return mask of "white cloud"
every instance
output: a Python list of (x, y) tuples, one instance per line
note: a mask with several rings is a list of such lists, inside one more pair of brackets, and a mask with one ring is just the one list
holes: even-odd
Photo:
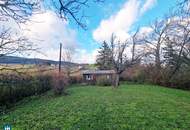
[(35, 57), (47, 59), (58, 60), (59, 56), (59, 44), (61, 43), (63, 44), (63, 48), (66, 47), (72, 48), (74, 51), (77, 47), (76, 32), (68, 27), (68, 23), (60, 19), (51, 11), (46, 11), (45, 13), (33, 15), (30, 20), (35, 22), (30, 22), (25, 25), (21, 26), (27, 31), (24, 31), (24, 34), (39, 46), (37, 47), (42, 49), (39, 50), (44, 54), (36, 53), (33, 54), (29, 57)]
[(104, 40), (109, 40), (112, 33), (114, 33), (121, 41), (126, 40), (129, 36), (129, 32), (133, 25), (143, 13), (152, 7), (156, 0), (146, 0), (143, 5), (139, 0), (128, 0), (120, 10), (115, 14), (114, 14), (107, 19), (102, 20), (100, 24), (93, 32), (93, 37), (96, 41), (101, 42)]
[(142, 14), (153, 7), (157, 2), (157, 0), (147, 0), (141, 9), (140, 12)]
[(141, 27), (139, 32), (142, 34), (144, 34), (152, 32), (152, 28), (147, 26), (143, 26), (145, 27)]
[(98, 49), (96, 49), (91, 52), (87, 52), (87, 50), (83, 49), (79, 50), (78, 48), (76, 52), (77, 52), (77, 56), (76, 54), (74, 58), (77, 63), (95, 63), (97, 54), (98, 54)]
[(153, 30), (152, 28), (147, 26), (142, 26), (144, 27), (141, 27), (138, 34), (138, 38), (140, 39), (144, 37), (149, 35)]
[[(47, 59), (58, 60), (59, 54), (59, 43), (62, 42), (64, 47), (74, 48), (72, 49), (76, 51), (76, 53), (73, 59), (74, 62), (83, 63), (94, 63), (96, 58), (96, 56), (98, 53), (98, 49), (96, 49), (90, 52), (84, 49), (78, 49), (78, 42), (76, 36), (77, 35), (75, 30), (69, 28), (68, 23), (58, 18), (55, 13), (52, 12), (54, 11), (47, 11), (44, 13), (32, 15), (30, 20), (35, 22), (29, 22), (25, 25), (21, 25), (21, 28), (25, 29), (24, 34), (29, 38), (35, 42), (41, 50), (40, 51), (44, 54), (37, 53), (33, 53), (30, 57), (42, 58)], [(155, 0), (146, 0), (146, 1), (142, 6), (142, 3), (138, 0), (128, 0), (119, 11), (111, 16), (107, 19), (102, 20), (99, 26), (93, 33), (93, 37), (96, 41), (100, 42), (104, 40), (109, 40), (112, 33), (114, 32), (121, 40), (125, 40), (128, 36), (129, 38), (129, 33), (128, 33), (133, 25), (137, 20), (140, 15), (141, 15), (140, 12), (145, 12), (152, 7)], [(17, 31), (20, 32), (18, 28), (15, 24), (9, 24), (12, 29), (14, 25)]]
[(46, 11), (45, 13), (36, 14), (32, 16), (31, 15), (30, 22), (25, 23), (27, 24), (20, 25), (20, 29), (18, 26), (14, 21), (4, 22), (0, 22), (1, 28), (3, 25), (5, 26), (12, 29), (13, 33), (23, 34), (32, 41), (36, 44), (39, 49), (40, 53), (34, 52), (33, 52), (28, 56), (29, 55), (24, 55), (24, 56), (32, 58), (38, 58), (54, 60), (58, 60), (59, 58), (59, 47), (60, 41), (63, 45), (63, 48), (67, 48), (71, 49), (73, 53), (72, 52), (73, 57), (72, 61), (78, 63), (95, 63), (97, 53), (97, 49), (90, 51), (87, 50), (80, 47), (77, 40), (76, 36), (77, 34), (75, 30), (69, 28), (68, 23), (58, 18), (56, 14), (54, 12), (50, 11)]

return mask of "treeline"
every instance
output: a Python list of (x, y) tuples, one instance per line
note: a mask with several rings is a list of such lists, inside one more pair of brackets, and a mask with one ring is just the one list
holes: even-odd
[[(120, 41), (117, 36), (117, 40), (113, 45), (113, 35), (109, 43), (105, 41), (99, 51), (99, 55), (97, 57), (97, 64), (100, 69), (115, 69), (118, 73), (119, 77), (125, 80), (128, 80), (140, 82), (147, 82), (167, 86), (180, 88), (185, 89), (190, 89), (190, 6), (189, 8), (190, 2), (188, 1), (183, 1), (177, 4), (177, 9), (173, 9), (167, 16), (160, 20), (155, 20), (155, 22), (149, 26), (143, 29), (141, 27), (124, 42)], [(127, 51), (127, 47), (131, 49), (131, 52)], [(112, 50), (114, 46), (117, 49)]]

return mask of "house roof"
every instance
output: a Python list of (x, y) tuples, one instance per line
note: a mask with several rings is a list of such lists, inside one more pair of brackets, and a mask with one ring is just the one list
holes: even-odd
[(82, 74), (114, 74), (116, 72), (113, 70), (86, 70), (82, 71)]

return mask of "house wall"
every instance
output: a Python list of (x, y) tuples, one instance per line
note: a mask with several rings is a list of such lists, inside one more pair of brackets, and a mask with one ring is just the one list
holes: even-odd
[[(111, 86), (114, 80), (114, 74), (83, 74), (83, 82), (89, 84), (95, 84), (99, 81), (104, 80), (105, 82), (109, 82)], [(90, 77), (90, 79), (86, 78), (89, 77)]]
[[(95, 75), (89, 74), (83, 74), (83, 82), (89, 84), (95, 84), (96, 80), (96, 79)], [(91, 78), (92, 79), (87, 79), (87, 76), (90, 76)]]

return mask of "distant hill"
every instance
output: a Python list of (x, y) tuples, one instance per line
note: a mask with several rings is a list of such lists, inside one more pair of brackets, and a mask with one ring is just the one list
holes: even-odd
[[(0, 57), (0, 64), (42, 64), (53, 65), (51, 64), (56, 65), (60, 64), (59, 63), (59, 61), (49, 60), (42, 59), (36, 58), (26, 58), (22, 57), (10, 56), (2, 56), (4, 57)], [(79, 64), (68, 62), (62, 61), (62, 65), (76, 66), (80, 65)]]

